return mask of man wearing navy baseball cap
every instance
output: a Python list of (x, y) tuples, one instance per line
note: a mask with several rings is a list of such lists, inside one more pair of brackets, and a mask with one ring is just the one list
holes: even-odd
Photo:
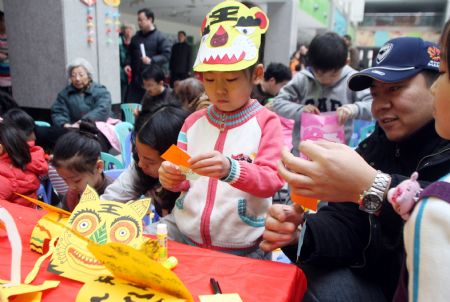
[(425, 70), (429, 70), (433, 72), (438, 72), (440, 60), (438, 47), (433, 43), (418, 38), (408, 37), (393, 39), (384, 44), (380, 49), (376, 58), (374, 66), (353, 75), (349, 80), (349, 89), (356, 91), (363, 90), (370, 87), (374, 79), (386, 83), (393, 83), (402, 81), (410, 78)]
[[(450, 165), (450, 142), (439, 137), (434, 129), (433, 108), (433, 97), (429, 88), (439, 74), (440, 52), (436, 45), (418, 38), (403, 37), (390, 40), (381, 47), (374, 66), (352, 75), (348, 83), (350, 89), (359, 91), (370, 87), (373, 100), (371, 110), (376, 122), (375, 131), (354, 150), (341, 144), (321, 141), (313, 142), (309, 141), (300, 143), (301, 152), (310, 160), (295, 157), (287, 152), (282, 152), (282, 163), (279, 167), (279, 172), (296, 194), (328, 201), (328, 205), (323, 207), (315, 214), (311, 215), (285, 205), (274, 205), (269, 209), (261, 249), (268, 250), (280, 247), (294, 262), (298, 254), (298, 263), (307, 276), (308, 289), (303, 301), (391, 301), (398, 285), (403, 283), (399, 279), (404, 256), (403, 233), (403, 221), (386, 199), (387, 191), (409, 177), (414, 171), (418, 171), (422, 188), (448, 173)], [(298, 224), (303, 224), (301, 248), (297, 255), (297, 228)]]

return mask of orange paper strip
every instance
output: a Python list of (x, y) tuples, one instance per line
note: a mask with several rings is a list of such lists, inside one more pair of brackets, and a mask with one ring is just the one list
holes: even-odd
[(317, 211), (317, 207), (319, 200), (316, 198), (307, 197), (298, 195), (292, 192), (291, 193), (291, 199), (294, 203), (299, 204), (305, 208), (315, 211)]
[(171, 147), (165, 152), (160, 157), (176, 165), (180, 166), (189, 167), (188, 161), (190, 157), (186, 152), (175, 145), (171, 145)]

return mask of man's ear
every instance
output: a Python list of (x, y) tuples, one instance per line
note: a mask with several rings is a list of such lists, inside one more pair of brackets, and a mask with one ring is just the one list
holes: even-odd
[(5, 151), (3, 146), (4, 145), (0, 144), (0, 154), (1, 156), (4, 152)]
[(256, 85), (260, 83), (263, 80), (264, 76), (264, 68), (263, 64), (257, 64), (253, 72), (252, 81), (254, 85)]

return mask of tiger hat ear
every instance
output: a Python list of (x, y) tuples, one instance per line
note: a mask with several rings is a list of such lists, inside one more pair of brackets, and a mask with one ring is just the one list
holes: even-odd
[(129, 205), (138, 215), (141, 220), (144, 216), (145, 216), (149, 209), (151, 202), (151, 198), (142, 198), (144, 199), (133, 200), (128, 202), (127, 205)]
[(255, 11), (254, 14), (254, 16), (255, 18), (260, 20), (259, 29), (260, 27), (261, 31), (262, 34), (266, 32), (268, 28), (269, 24), (269, 21), (266, 14), (261, 9), (257, 7), (253, 7), (252, 9), (251, 7), (251, 11)]
[(98, 202), (99, 200), (99, 196), (96, 191), (96, 190), (91, 187), (88, 185), (87, 184), (86, 188), (82, 194), (80, 198), (79, 204), (87, 202), (94, 202), (94, 201)]

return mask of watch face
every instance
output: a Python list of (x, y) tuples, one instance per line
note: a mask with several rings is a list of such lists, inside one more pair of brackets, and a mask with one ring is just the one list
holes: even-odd
[(369, 212), (376, 212), (381, 208), (382, 202), (382, 201), (379, 196), (373, 193), (368, 193), (364, 196), (363, 200), (363, 204), (365, 209)]

